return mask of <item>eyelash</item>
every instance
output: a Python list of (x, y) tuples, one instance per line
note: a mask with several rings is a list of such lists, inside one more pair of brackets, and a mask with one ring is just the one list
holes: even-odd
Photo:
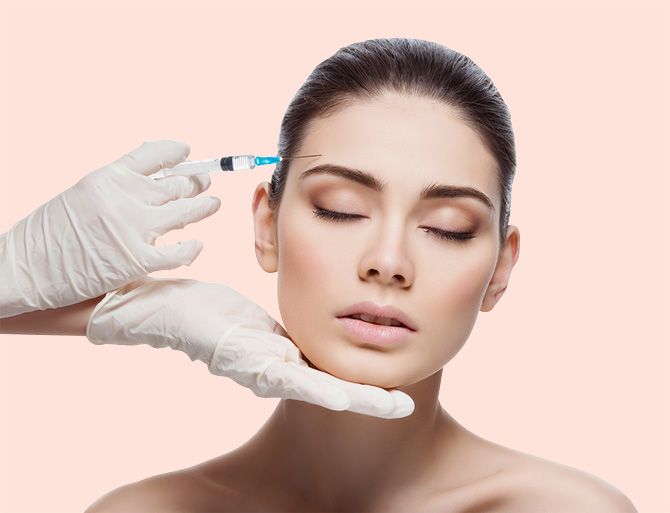
[(318, 207), (313, 211), (316, 217), (322, 218), (327, 220), (338, 221), (338, 222), (350, 220), (359, 219), (365, 217), (360, 215), (336, 212), (324, 209)]
[[(316, 217), (331, 221), (341, 222), (363, 218), (363, 215), (343, 213), (332, 211), (317, 207), (313, 212)], [(441, 239), (459, 242), (466, 242), (476, 236), (471, 232), (462, 233), (460, 232), (450, 232), (433, 228), (422, 228), (427, 233), (431, 233)]]

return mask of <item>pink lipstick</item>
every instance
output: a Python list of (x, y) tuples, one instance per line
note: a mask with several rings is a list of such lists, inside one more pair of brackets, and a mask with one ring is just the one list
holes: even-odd
[(339, 323), (346, 332), (357, 339), (371, 344), (389, 346), (399, 344), (416, 331), (414, 322), (402, 311), (392, 306), (381, 306), (371, 302), (361, 302), (350, 307), (336, 316)]

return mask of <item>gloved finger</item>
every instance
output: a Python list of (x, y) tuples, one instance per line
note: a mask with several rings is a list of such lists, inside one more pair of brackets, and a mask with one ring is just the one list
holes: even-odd
[(348, 409), (350, 411), (368, 414), (376, 416), (385, 415), (392, 411), (395, 406), (395, 402), (392, 396), (386, 390), (368, 385), (364, 385), (341, 380), (329, 374), (310, 368), (313, 372), (322, 374), (321, 379), (335, 383), (344, 391), (348, 394), (351, 399), (351, 404)]
[(262, 397), (280, 397), (284, 399), (291, 399), (305, 401), (331, 410), (340, 411), (347, 409), (351, 403), (348, 395), (335, 385), (325, 381), (315, 374), (313, 369), (301, 366), (295, 363), (277, 360), (270, 365), (256, 381), (261, 385), (253, 392)]
[(404, 418), (412, 414), (415, 408), (414, 402), (409, 395), (399, 390), (393, 389), (387, 392), (394, 398), (395, 406), (391, 411), (386, 414), (377, 415), (381, 418), (390, 419)]
[[(414, 403), (408, 395), (398, 390), (387, 391), (377, 387), (344, 381), (321, 371), (308, 367), (299, 366), (291, 362), (284, 362), (278, 361), (271, 365), (265, 372), (261, 381), (267, 381), (269, 389), (274, 389), (273, 396), (304, 401), (338, 411), (345, 409), (352, 412), (389, 419), (406, 417), (414, 411)], [(351, 403), (346, 407), (341, 407), (337, 404), (339, 392), (345, 392)]]
[(207, 174), (200, 174), (202, 175), (186, 176), (172, 175), (164, 178), (156, 182), (158, 190), (152, 197), (149, 204), (154, 205), (160, 205), (182, 198), (189, 198), (197, 196), (210, 187), (211, 183), (211, 177)]
[(147, 176), (152, 174), (163, 168), (170, 168), (184, 161), (190, 152), (190, 148), (188, 144), (174, 141), (163, 140), (159, 141), (146, 142), (138, 148), (123, 156), (115, 162), (137, 173)]
[[(257, 383), (270, 382), (272, 387), (279, 387), (284, 389), (282, 397), (299, 399), (303, 397), (315, 397), (323, 399), (318, 392), (323, 389), (330, 390), (336, 389), (346, 392), (350, 400), (350, 404), (346, 409), (353, 412), (385, 418), (400, 418), (411, 414), (414, 409), (413, 400), (406, 394), (397, 390), (388, 391), (378, 387), (345, 381), (325, 372), (309, 367), (300, 356), (300, 352), (293, 342), (283, 337), (272, 338), (284, 344), (287, 349), (295, 349), (295, 351), (287, 350), (285, 354), (277, 355), (282, 359), (267, 368), (264, 373), (266, 377), (257, 379)], [(310, 402), (317, 403), (311, 400), (306, 401)], [(292, 362), (293, 366), (287, 364)]]
[(155, 227), (158, 236), (162, 235), (174, 229), (180, 229), (191, 223), (199, 221), (214, 214), (221, 207), (221, 202), (218, 198), (206, 196), (207, 197), (189, 198), (181, 198), (158, 207), (161, 224)]
[(410, 396), (398, 390), (392, 390), (388, 391), (382, 388), (341, 380), (329, 374), (310, 368), (311, 371), (319, 374), (324, 381), (329, 381), (335, 384), (348, 394), (351, 400), (351, 405), (346, 409), (353, 412), (389, 419), (396, 418), (401, 418), (410, 415), (414, 409), (414, 403)]
[(147, 273), (151, 273), (161, 270), (171, 270), (183, 265), (190, 265), (200, 253), (203, 248), (203, 244), (200, 240), (195, 239), (180, 243), (174, 245), (168, 245), (157, 248), (152, 247), (151, 254), (145, 266)]

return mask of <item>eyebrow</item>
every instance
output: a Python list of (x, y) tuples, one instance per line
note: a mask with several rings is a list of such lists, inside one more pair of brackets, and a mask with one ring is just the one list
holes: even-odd
[[(377, 192), (381, 192), (386, 188), (387, 183), (381, 181), (369, 173), (356, 169), (330, 164), (323, 164), (307, 170), (299, 176), (298, 180), (301, 180), (311, 175), (320, 174), (329, 174), (341, 177), (360, 184)], [(423, 188), (420, 197), (421, 200), (445, 198), (468, 197), (476, 199), (483, 203), (489, 208), (494, 210), (494, 205), (488, 196), (479, 190), (474, 188), (470, 187), (436, 184), (432, 184)]]

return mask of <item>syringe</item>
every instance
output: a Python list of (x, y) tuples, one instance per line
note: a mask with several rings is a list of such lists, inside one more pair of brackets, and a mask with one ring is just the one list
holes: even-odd
[(210, 159), (199, 161), (185, 161), (171, 168), (163, 169), (151, 175), (151, 178), (159, 178), (171, 175), (181, 175), (186, 176), (216, 172), (225, 171), (249, 170), (261, 165), (275, 164), (283, 160), (299, 158), (315, 157), (322, 156), (320, 155), (311, 155), (291, 157), (254, 157), (254, 155), (240, 155), (224, 157), (219, 159)]

